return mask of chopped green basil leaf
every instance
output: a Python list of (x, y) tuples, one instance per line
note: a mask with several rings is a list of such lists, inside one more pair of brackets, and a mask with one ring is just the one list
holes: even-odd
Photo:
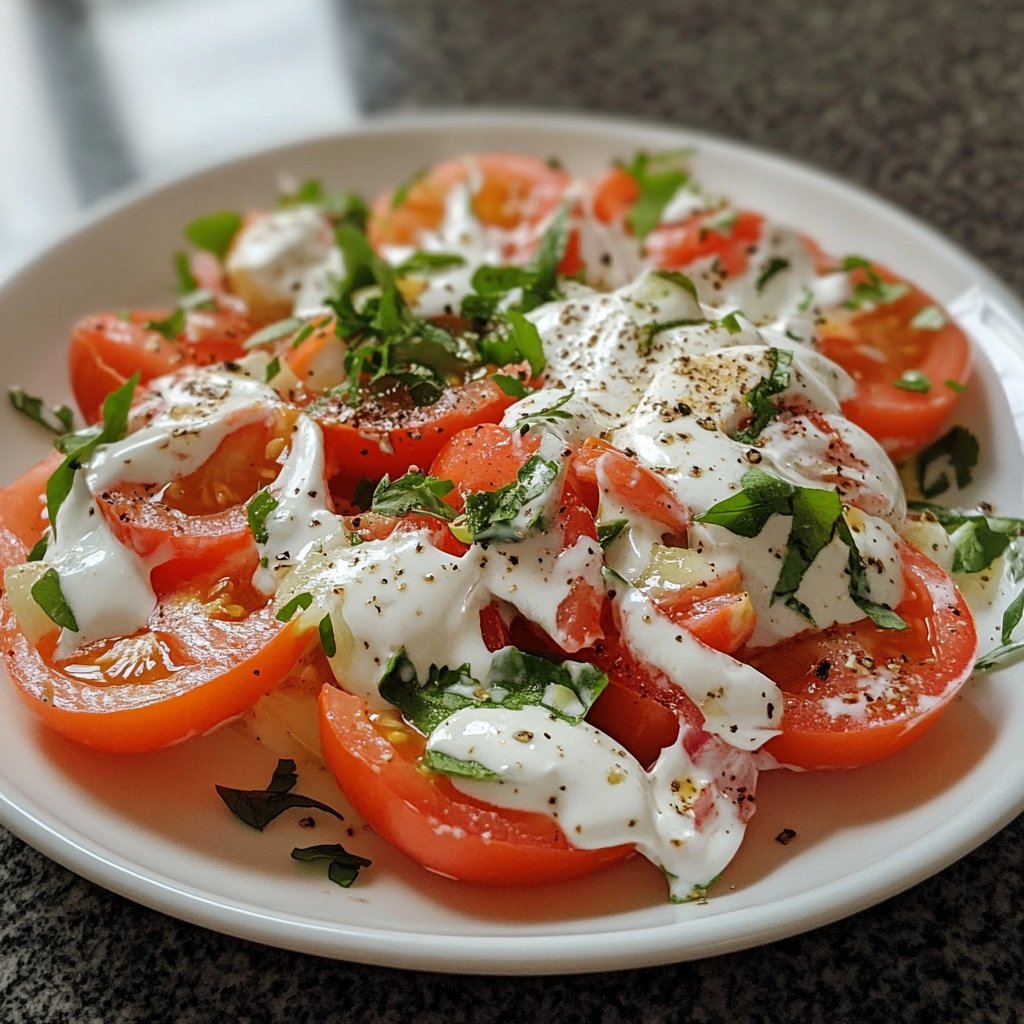
[(625, 220), (638, 240), (643, 241), (658, 224), (665, 209), (681, 187), (689, 182), (689, 173), (680, 167), (672, 165), (678, 157), (667, 154), (653, 156), (645, 152), (638, 152), (624, 169), (637, 184), (639, 193)]
[(185, 237), (198, 248), (212, 253), (220, 262), (224, 262), (232, 241), (242, 224), (242, 217), (235, 211), (221, 211), (195, 219), (185, 227)]
[(318, 630), (321, 647), (327, 657), (331, 658), (335, 657), (337, 650), (337, 644), (332, 621), (329, 612), (319, 621)]
[(418, 251), (397, 266), (395, 271), (401, 276), (407, 276), (464, 266), (466, 262), (465, 258), (459, 254), (451, 253), (432, 252)]
[(194, 291), (199, 287), (192, 271), (188, 254), (180, 250), (174, 253), (174, 262), (179, 294), (187, 294)]
[(954, 426), (945, 434), (920, 452), (917, 458), (916, 473), (918, 486), (924, 498), (932, 498), (946, 491), (952, 486), (947, 472), (943, 469), (936, 473), (930, 472), (934, 463), (948, 460), (952, 467), (958, 488), (965, 488), (973, 478), (973, 471), (978, 462), (980, 451), (979, 443), (973, 434), (963, 426)]
[(597, 524), (597, 537), (599, 542), (603, 548), (607, 548), (628, 524), (628, 519), (622, 518), (613, 520)]
[(537, 412), (528, 414), (520, 418), (516, 423), (514, 427), (521, 435), (525, 435), (532, 428), (546, 422), (554, 422), (560, 419), (572, 419), (572, 413), (568, 412), (563, 408), (574, 397), (575, 391), (571, 390), (560, 397), (551, 405)]
[(180, 333), (186, 328), (186, 309), (180, 304), (165, 318), (161, 320), (145, 320), (142, 326), (146, 329), (156, 331), (169, 340), (175, 341)]
[(447, 775), (473, 779), (479, 781), (492, 781), (499, 778), (498, 774), (476, 761), (470, 760), (462, 760), (442, 752), (428, 749), (423, 755), (422, 764), (427, 768)]
[(320, 844), (309, 847), (292, 849), (291, 858), (301, 862), (313, 862), (326, 859), (329, 863), (328, 870), (328, 879), (341, 887), (348, 888), (357, 880), (361, 868), (371, 867), (372, 863), (369, 859), (350, 853), (340, 844)]
[(491, 378), (501, 391), (510, 396), (519, 399), (524, 398), (531, 394), (532, 390), (527, 387), (522, 380), (517, 377), (513, 377), (505, 374), (496, 373), (491, 375)]
[(543, 517), (543, 508), (537, 507), (558, 479), (561, 471), (559, 465), (534, 454), (519, 469), (516, 480), (493, 491), (471, 492), (465, 496), (465, 523), (474, 541), (516, 542), (522, 540), (530, 531), (539, 526)]
[(841, 267), (847, 271), (863, 270), (866, 279), (855, 284), (852, 297), (843, 304), (850, 310), (859, 310), (867, 306), (885, 305), (895, 301), (907, 294), (910, 286), (901, 282), (889, 282), (882, 279), (870, 261), (858, 256), (846, 256)]
[(494, 654), (486, 678), (480, 681), (471, 676), (468, 664), (455, 668), (431, 666), (426, 681), (420, 681), (414, 665), (403, 650), (391, 658), (379, 683), (381, 697), (399, 708), (404, 718), (426, 735), (454, 712), (469, 707), (502, 707), (514, 711), (529, 706), (543, 706), (557, 716), (573, 723), (581, 721), (607, 684), (607, 676), (590, 664), (570, 661), (560, 663), (520, 651), (514, 647), (506, 647)]
[(253, 349), (281, 339), (296, 332), (305, 326), (309, 326), (311, 333), (313, 326), (296, 317), (289, 317), (267, 325), (253, 333), (243, 344), (244, 349)]
[(788, 388), (791, 380), (790, 369), (794, 353), (785, 349), (769, 348), (770, 368), (769, 376), (762, 378), (758, 384), (745, 395), (745, 400), (753, 412), (753, 419), (745, 428), (733, 434), (733, 439), (742, 443), (753, 444), (769, 423), (778, 416), (778, 409), (771, 400), (772, 396), (782, 393)]
[(247, 505), (247, 519), (250, 530), (257, 544), (262, 545), (268, 541), (269, 535), (266, 524), (267, 519), (279, 505), (279, 501), (270, 494), (268, 490), (260, 489), (250, 500)]
[(931, 382), (927, 375), (918, 370), (906, 370), (892, 383), (895, 387), (912, 392), (923, 393), (929, 392), (931, 388)]
[(410, 191), (419, 181), (423, 179), (426, 173), (426, 169), (420, 169), (397, 187), (392, 194), (390, 201), (390, 208), (394, 210), (401, 206), (407, 201)]
[(988, 516), (978, 512), (953, 509), (926, 502), (909, 502), (910, 511), (927, 513), (939, 522), (948, 533), (954, 546), (954, 555), (951, 568), (953, 572), (974, 573), (987, 569), (995, 559), (1004, 553), (1014, 537), (1024, 536), (1024, 519), (1005, 517)]
[(400, 516), (412, 513), (426, 514), (447, 521), (455, 519), (456, 511), (442, 499), (453, 490), (454, 482), (426, 475), (417, 471), (410, 470), (400, 478), (392, 482), (386, 474), (373, 492), (370, 506), (372, 511), (389, 516)]
[(303, 592), (296, 595), (280, 608), (276, 615), (277, 621), (288, 622), (299, 609), (306, 610), (311, 606), (313, 598), (311, 594), (307, 592)]
[(46, 487), (47, 514), (51, 530), (56, 535), (56, 520), (59, 509), (72, 489), (76, 472), (101, 445), (115, 442), (123, 438), (127, 432), (129, 415), (134, 391), (141, 377), (137, 371), (118, 389), (108, 395), (103, 402), (101, 424), (85, 428), (75, 433), (63, 435), (54, 440), (54, 445), (67, 456), (48, 479)]
[(1004, 612), (1001, 625), (1001, 644), (981, 657), (975, 664), (975, 670), (986, 671), (1004, 662), (1012, 656), (1024, 651), (1024, 641), (1013, 641), (1012, 635), (1024, 614), (1024, 590), (1022, 590), (1007, 607)]
[(242, 790), (219, 785), (215, 786), (217, 792), (230, 811), (243, 822), (253, 828), (261, 831), (284, 811), (295, 808), (308, 808), (321, 810), (334, 816), (339, 820), (344, 820), (343, 815), (331, 807), (315, 799), (291, 792), (297, 781), (295, 762), (290, 759), (280, 759), (267, 788), (263, 790)]
[(265, 372), (265, 382), (269, 384), (281, 371), (281, 362), (280, 357), (274, 356), (267, 364)]
[(939, 331), (948, 323), (946, 317), (942, 310), (936, 305), (928, 305), (919, 310), (910, 321), (911, 327), (921, 330)]
[(762, 291), (769, 281), (779, 273), (786, 270), (790, 267), (790, 262), (784, 258), (772, 257), (764, 265), (755, 283), (755, 287), (757, 291)]
[(945, 386), (955, 393), (960, 394), (967, 390), (967, 385), (955, 379), (948, 379), (944, 382)]
[[(69, 407), (63, 404), (48, 410), (41, 398), (30, 395), (18, 387), (10, 387), (9, 392), (10, 402), (16, 410), (55, 434), (65, 434), (73, 430), (74, 413)], [(54, 418), (53, 422), (48, 417), (48, 411)]]
[(77, 632), (79, 628), (75, 617), (62, 592), (59, 574), (56, 569), (50, 568), (32, 585), (30, 593), (34, 601), (41, 609), (56, 625), (73, 632)]

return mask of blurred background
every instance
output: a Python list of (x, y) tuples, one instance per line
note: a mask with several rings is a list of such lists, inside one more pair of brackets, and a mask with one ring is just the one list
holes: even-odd
[(752, 141), (853, 178), (946, 230), (1023, 290), (1024, 197), (1017, 186), (1024, 164), (1024, 5), (1017, 0), (865, 0), (811, 4), (803, 0), (680, 0), (488, 3), (472, 0), (0, 0), (0, 225), (0, 274), (60, 232), (80, 209), (139, 179), (164, 178), (236, 153), (340, 127), (380, 111), (481, 104), (607, 111), (708, 130)]

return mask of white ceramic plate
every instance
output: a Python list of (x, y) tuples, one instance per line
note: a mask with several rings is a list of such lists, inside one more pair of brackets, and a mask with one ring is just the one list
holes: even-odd
[[(312, 832), (282, 818), (261, 835), (233, 820), (215, 795), (213, 783), (258, 788), (268, 779), (278, 754), (231, 727), (174, 750), (146, 757), (105, 757), (78, 748), (39, 728), (8, 685), (0, 686), (0, 821), (40, 850), (99, 884), (172, 915), (224, 932), (279, 946), (362, 962), (443, 971), (526, 973), (586, 971), (652, 965), (737, 950), (813, 928), (883, 900), (950, 864), (1008, 822), (1024, 805), (1024, 691), (1013, 671), (975, 680), (929, 736), (894, 762), (842, 775), (771, 773), (762, 777), (757, 812), (740, 853), (706, 905), (667, 905), (660, 873), (638, 859), (599, 876), (563, 887), (513, 892), (459, 885), (420, 871), (357, 825), (354, 839), (323, 816)], [(60, 398), (68, 325), (83, 312), (162, 300), (171, 293), (171, 252), (180, 245), (182, 225), (201, 212), (266, 205), (282, 172), (372, 194), (436, 159), (469, 150), (507, 149), (559, 156), (578, 173), (596, 172), (613, 156), (693, 144), (697, 174), (710, 188), (802, 228), (832, 252), (868, 254), (906, 273), (956, 311), (978, 341), (977, 379), (957, 416), (983, 439), (983, 460), (974, 490), (1008, 513), (1024, 511), (1020, 430), (1023, 310), (1000, 283), (943, 238), (885, 203), (818, 172), (737, 144), (667, 129), (575, 116), (475, 113), (379, 122), (353, 132), (257, 154), (130, 197), (106, 209), (26, 268), (0, 291), (0, 343), (6, 383)], [(291, 846), (340, 840), (375, 861), (353, 889), (342, 890), (288, 857)], [(6, 410), (0, 476), (7, 482), (45, 451), (46, 442), (32, 426)], [(302, 762), (299, 790), (343, 806), (333, 782), (321, 768)], [(783, 827), (798, 833), (787, 847), (773, 841)]]

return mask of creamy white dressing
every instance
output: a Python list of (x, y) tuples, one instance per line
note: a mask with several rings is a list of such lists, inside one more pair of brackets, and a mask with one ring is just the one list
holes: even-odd
[(295, 566), (314, 545), (338, 533), (342, 528), (342, 520), (330, 508), (322, 434), (319, 426), (306, 415), (299, 415), (290, 442), (290, 450), (278, 476), (267, 490), (278, 503), (263, 522), (268, 539), (259, 545), (262, 562), (252, 581), (258, 589), (268, 594), (275, 592), (279, 576)]
[(495, 805), (548, 814), (556, 820), (571, 844), (587, 850), (629, 843), (666, 872), (673, 899), (694, 898), (731, 861), (745, 829), (742, 803), (754, 793), (731, 788), (732, 778), (722, 785), (721, 770), (695, 761), (687, 753), (682, 732), (677, 742), (666, 748), (649, 772), (609, 736), (584, 722), (575, 726), (537, 706), (516, 711), (465, 709), (453, 714), (429, 735), (427, 750), (481, 765), (497, 777), (486, 781), (452, 775), (452, 784), (467, 795)]
[(244, 297), (250, 306), (273, 315), (298, 307), (297, 298), (301, 296), (303, 307), (312, 303), (312, 291), (318, 290), (317, 282), (326, 282), (326, 275), (340, 263), (330, 227), (320, 209), (312, 205), (303, 204), (269, 213), (254, 220), (239, 232), (228, 255), (225, 268), (234, 290)]

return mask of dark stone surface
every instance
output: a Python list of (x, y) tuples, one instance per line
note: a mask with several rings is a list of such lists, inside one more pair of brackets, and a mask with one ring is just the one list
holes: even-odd
[[(338, 8), (337, 29), (366, 110), (480, 103), (599, 110), (719, 132), (772, 148), (851, 178), (909, 209), (951, 235), (1017, 289), (1024, 288), (1024, 9), (1017, 0), (915, 4), (884, 0), (826, 6), (799, 0), (725, 4), (720, 1), (577, 4), (367, 0)], [(1024, 1019), (1023, 821), (1017, 821), (974, 853), (913, 890), (847, 920), (764, 948), (676, 966), (609, 974), (528, 979), (454, 977), (354, 966), (261, 947), (174, 921), (86, 883), (0, 830), (0, 1022), (60, 1022), (361, 1020), (438, 1022), (520, 1020), (748, 1022), (1012, 1022)]]

